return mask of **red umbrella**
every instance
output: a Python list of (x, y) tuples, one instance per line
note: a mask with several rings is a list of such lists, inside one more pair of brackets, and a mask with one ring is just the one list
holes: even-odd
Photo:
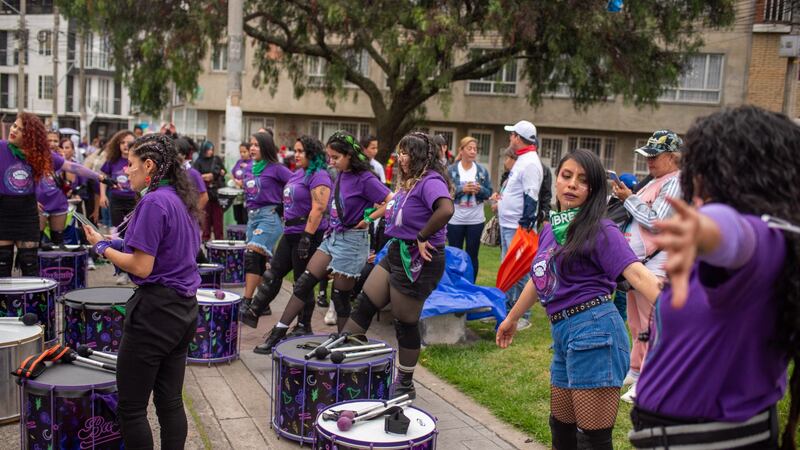
[(519, 227), (499, 268), (496, 283), (496, 287), (503, 291), (507, 291), (530, 270), (531, 264), (536, 254), (538, 247), (538, 234), (533, 230), (529, 231)]

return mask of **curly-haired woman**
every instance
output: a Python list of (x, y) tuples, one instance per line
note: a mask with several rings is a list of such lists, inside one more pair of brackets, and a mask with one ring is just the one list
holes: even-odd
[(126, 171), (128, 163), (129, 147), (134, 142), (134, 134), (128, 130), (122, 130), (113, 135), (106, 145), (105, 150), (107, 157), (106, 161), (101, 168), (101, 172), (108, 178), (117, 182), (114, 187), (108, 188), (104, 183), (100, 187), (100, 206), (109, 208), (113, 226), (118, 227), (126, 215), (133, 211), (136, 204), (136, 193), (131, 188)]

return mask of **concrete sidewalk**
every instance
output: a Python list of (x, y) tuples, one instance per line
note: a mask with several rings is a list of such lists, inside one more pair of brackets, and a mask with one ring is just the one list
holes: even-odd
[[(278, 438), (269, 425), (271, 380), (271, 357), (253, 353), (252, 348), (263, 341), (265, 335), (276, 322), (289, 298), (291, 285), (285, 282), (282, 291), (271, 305), (274, 315), (261, 318), (258, 330), (242, 326), (240, 335), (241, 359), (232, 363), (210, 366), (192, 364), (187, 368), (184, 393), (189, 428), (186, 449), (292, 449), (300, 447), (296, 442)], [(483, 450), (506, 449), (545, 449), (527, 436), (495, 418), (491, 413), (423, 368), (419, 366), (415, 373), (417, 396), (414, 404), (437, 418), (438, 437), (437, 448), (450, 450), (475, 449)], [(369, 335), (394, 345), (396, 341), (390, 313), (382, 313), (380, 320), (374, 320)], [(19, 440), (19, 424), (0, 426), (0, 449), (17, 448)], [(89, 286), (114, 286), (110, 266), (105, 265), (90, 273)], [(316, 333), (329, 334), (336, 328), (324, 325), (322, 319), (326, 310), (317, 307), (312, 325)], [(157, 419), (151, 403), (149, 418), (157, 441), (158, 433)], [(227, 288), (231, 291), (241, 293), (241, 288)]]

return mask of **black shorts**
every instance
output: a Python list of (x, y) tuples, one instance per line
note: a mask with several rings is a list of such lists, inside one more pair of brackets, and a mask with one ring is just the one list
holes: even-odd
[(401, 260), (399, 243), (394, 240), (389, 246), (386, 256), (380, 261), (379, 265), (389, 272), (390, 276), (389, 282), (391, 287), (396, 289), (404, 295), (409, 296), (424, 301), (437, 286), (444, 273), (445, 267), (445, 250), (443, 246), (431, 252), (432, 256), (432, 260), (428, 262), (424, 262), (423, 267), (417, 281), (412, 283), (407, 276)]
[(40, 237), (39, 222), (39, 215), (36, 198), (34, 194), (19, 196), (0, 195), (0, 241), (17, 241), (38, 242)]

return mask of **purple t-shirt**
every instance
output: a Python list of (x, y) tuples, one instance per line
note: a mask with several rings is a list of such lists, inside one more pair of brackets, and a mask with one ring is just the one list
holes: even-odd
[(554, 253), (561, 247), (556, 241), (550, 224), (545, 225), (539, 237), (539, 246), (531, 267), (530, 274), (540, 300), (549, 315), (600, 296), (612, 295), (616, 287), (616, 280), (628, 266), (638, 260), (617, 226), (608, 219), (603, 219), (596, 236), (593, 251), (588, 254), (574, 257), (572, 261), (566, 262), (560, 257), (553, 257)]
[(244, 160), (240, 159), (235, 164), (231, 172), (232, 177), (237, 180), (242, 181), (244, 178), (246, 173), (251, 172), (253, 161), (252, 159), (248, 160)]
[[(284, 187), (283, 194), (284, 216), (285, 221), (308, 216), (312, 208), (311, 191), (319, 186), (332, 187), (332, 183), (328, 172), (324, 169), (316, 171), (307, 177), (304, 170), (300, 169), (293, 173), (291, 177)], [(305, 229), (305, 224), (285, 226), (284, 231), (285, 234), (293, 234), (302, 233)], [(328, 219), (324, 215), (317, 230), (322, 232), (328, 228)]]
[[(777, 319), (782, 303), (774, 291), (785, 259), (785, 240), (781, 231), (770, 228), (756, 216), (741, 215), (729, 207), (713, 203), (700, 209), (720, 227), (722, 237), (719, 249), (701, 258), (708, 262), (697, 262), (691, 272), (687, 302), (681, 310), (671, 307), (672, 290), (668, 287), (664, 289), (651, 318), (649, 349), (637, 387), (636, 405), (643, 409), (671, 416), (731, 422), (745, 421), (780, 400), (786, 387), (787, 354), (775, 344)], [(752, 256), (731, 265), (741, 254)]]
[(107, 176), (117, 182), (117, 187), (110, 187), (109, 192), (115, 196), (132, 198), (135, 197), (135, 193), (131, 188), (129, 180), (125, 170), (128, 164), (128, 160), (124, 158), (119, 158), (118, 160), (112, 163), (108, 161), (101, 166), (101, 171)]
[(267, 165), (258, 177), (253, 175), (252, 170), (245, 172), (243, 186), (246, 198), (246, 207), (249, 209), (257, 209), (269, 205), (277, 205), (281, 203), (283, 198), (283, 189), (293, 173), (285, 166), (278, 163), (267, 163)]
[[(55, 177), (61, 176), (60, 170), (56, 172), (43, 176), (36, 185), (36, 194), (37, 202), (42, 205), (44, 212), (51, 214), (59, 214), (68, 212), (68, 202), (65, 194), (56, 182)], [(51, 155), (55, 163), (56, 158), (61, 158), (61, 165), (63, 165), (63, 157), (51, 151)]]
[(200, 248), (200, 232), (197, 222), (191, 216), (172, 186), (162, 186), (142, 197), (135, 209), (125, 235), (126, 248), (134, 248), (155, 257), (153, 269), (150, 275), (143, 279), (130, 274), (131, 279), (136, 285), (159, 284), (175, 289), (180, 295), (189, 296), (194, 295), (200, 284), (200, 277), (195, 259)]
[[(386, 224), (385, 235), (405, 240), (416, 240), (418, 233), (422, 230), (432, 214), (434, 203), (441, 198), (451, 198), (447, 183), (441, 175), (429, 170), (414, 186), (409, 193), (401, 189), (396, 194), (387, 204), (385, 215)], [(446, 227), (442, 227), (429, 237), (429, 243), (438, 247), (445, 244), (446, 236)]]
[(207, 192), (207, 188), (200, 172), (192, 167), (187, 167), (186, 169), (189, 179), (194, 183), (197, 190), (198, 194), (201, 194)]
[[(0, 195), (19, 196), (34, 194), (36, 186), (34, 182), (33, 172), (31, 166), (26, 162), (17, 158), (8, 147), (8, 142), (3, 139), (0, 143), (0, 172), (4, 178), (0, 184)], [(51, 152), (52, 165), (54, 171), (60, 170), (64, 163), (63, 157), (55, 152)]]
[[(371, 171), (364, 171), (356, 174), (348, 171), (339, 174), (332, 190), (330, 204), (330, 227), (337, 231), (343, 231), (347, 228), (357, 225), (363, 218), (364, 211), (377, 203), (382, 203), (390, 191)], [(343, 212), (338, 211), (335, 199), (336, 183), (339, 183), (339, 197)]]

